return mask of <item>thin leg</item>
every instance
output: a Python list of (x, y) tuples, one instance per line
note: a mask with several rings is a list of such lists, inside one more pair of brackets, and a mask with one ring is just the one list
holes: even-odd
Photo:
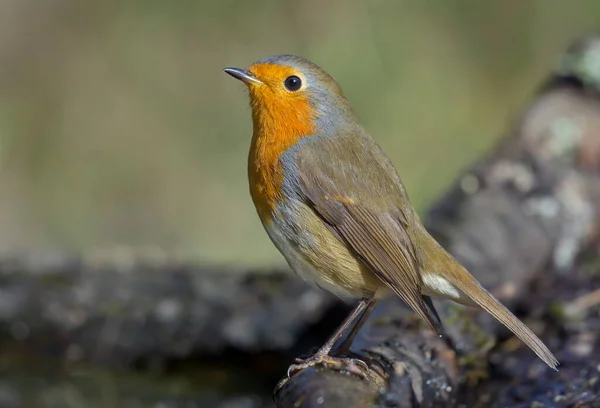
[[(370, 306), (372, 300), (368, 299), (361, 299), (357, 305), (346, 318), (343, 322), (318, 351), (328, 355), (335, 344), (344, 334), (351, 327), (350, 335), (361, 328), (359, 326), (357, 330), (358, 325), (362, 326), (364, 313)], [(360, 316), (359, 320), (353, 325), (353, 322)]]
[(363, 326), (375, 307), (377, 305), (378, 301), (374, 299), (366, 300), (367, 304), (362, 314), (359, 319), (356, 323), (351, 329), (347, 337), (342, 344), (339, 349), (341, 351), (349, 351), (352, 344), (356, 336)]
[[(288, 376), (303, 369), (319, 364), (327, 364), (335, 367), (339, 369), (344, 369), (359, 376), (364, 377), (365, 373), (358, 368), (359, 364), (368, 371), (368, 368), (364, 362), (351, 358), (343, 358), (333, 357), (329, 355), (336, 342), (342, 337), (346, 330), (351, 329), (350, 336), (352, 341), (356, 332), (364, 322), (366, 318), (365, 314), (370, 313), (376, 302), (374, 299), (361, 299), (358, 304), (334, 333), (318, 351), (314, 355), (309, 358), (304, 360), (296, 359), (295, 363), (290, 366), (288, 370)], [(353, 322), (358, 318), (360, 319), (355, 323)], [(347, 339), (344, 343), (346, 345)]]

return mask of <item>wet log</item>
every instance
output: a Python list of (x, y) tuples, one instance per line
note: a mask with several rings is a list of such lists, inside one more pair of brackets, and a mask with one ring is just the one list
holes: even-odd
[(558, 66), (540, 88), (507, 135), (487, 156), (477, 161), (460, 176), (453, 187), (435, 204), (426, 217), (426, 226), (438, 240), (508, 307), (536, 332), (555, 353), (562, 364), (558, 373), (549, 369), (529, 350), (486, 313), (440, 301), (436, 305), (445, 323), (446, 338), (438, 338), (411, 316), (397, 299), (386, 300), (368, 321), (353, 350), (364, 357), (372, 371), (368, 381), (323, 367), (311, 368), (284, 380), (275, 397), (279, 408), (348, 407), (426, 407), (441, 406), (498, 407), (595, 406), (599, 406), (600, 378), (600, 291), (600, 272), (598, 240), (600, 184), (600, 58), (600, 36), (590, 36), (572, 45), (561, 57)]

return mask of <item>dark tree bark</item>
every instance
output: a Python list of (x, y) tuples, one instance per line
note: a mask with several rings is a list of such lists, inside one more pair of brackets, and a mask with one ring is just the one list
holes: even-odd
[(75, 257), (45, 253), (36, 255), (20, 256), (0, 261), (0, 340), (29, 354), (50, 354), (74, 360), (126, 368), (140, 360), (162, 361), (185, 358), (195, 355), (216, 356), (231, 348), (248, 355), (268, 351), (285, 351), (292, 347), (301, 333), (320, 319), (334, 303), (334, 299), (325, 293), (298, 282), (288, 272), (248, 271), (232, 268), (205, 268), (183, 264), (158, 256), (124, 256), (120, 262), (112, 256), (108, 262), (102, 257)]
[(597, 261), (598, 207), (600, 192), (600, 59), (593, 57), (600, 52), (600, 37), (591, 36), (573, 45), (564, 55), (559, 66), (534, 97), (509, 134), (492, 152), (465, 171), (450, 190), (428, 213), (425, 224), (438, 240), (508, 307), (536, 332), (555, 353), (562, 364), (558, 373), (553, 372), (502, 326), (484, 312), (440, 301), (436, 303), (447, 332), (446, 338), (438, 338), (411, 316), (397, 299), (386, 300), (366, 324), (362, 337), (354, 346), (374, 370), (369, 382), (322, 367), (308, 369), (287, 380), (275, 397), (279, 408), (345, 407), (489, 406), (584, 406), (576, 404), (600, 404), (597, 396), (600, 391), (600, 327), (599, 308), (600, 266)]

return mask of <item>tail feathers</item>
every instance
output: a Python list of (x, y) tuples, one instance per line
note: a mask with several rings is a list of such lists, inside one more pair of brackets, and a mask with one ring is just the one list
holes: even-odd
[(466, 270), (458, 276), (456, 273), (448, 273), (444, 276), (457, 288), (472, 299), (477, 304), (489, 313), (509, 329), (529, 347), (534, 351), (536, 355), (546, 363), (551, 368), (558, 371), (557, 366), (559, 363), (557, 359), (541, 340), (523, 323), (511, 312), (492, 295), (473, 277)]

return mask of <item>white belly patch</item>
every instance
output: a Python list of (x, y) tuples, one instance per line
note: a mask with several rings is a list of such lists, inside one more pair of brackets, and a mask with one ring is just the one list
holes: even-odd
[(342, 298), (357, 297), (357, 294), (350, 293), (340, 286), (332, 284), (331, 282), (323, 278), (321, 274), (317, 272), (313, 265), (307, 260), (285, 236), (280, 230), (275, 223), (265, 223), (264, 226), (266, 231), (274, 244), (286, 260), (293, 271), (302, 279), (307, 282), (334, 294), (335, 295)]

